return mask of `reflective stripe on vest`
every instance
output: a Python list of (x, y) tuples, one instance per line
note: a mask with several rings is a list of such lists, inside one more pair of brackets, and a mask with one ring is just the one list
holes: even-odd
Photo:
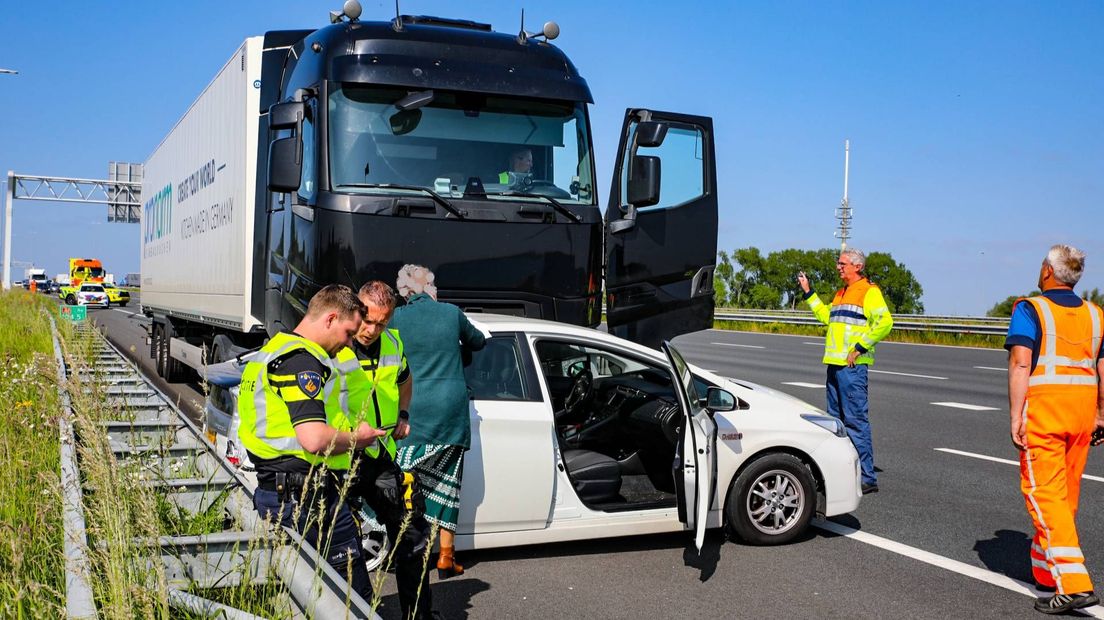
[[(1043, 295), (1026, 299), (1035, 308), (1040, 324), (1040, 354), (1035, 368), (1029, 378), (1028, 387), (1046, 385), (1096, 385), (1098, 381), (1096, 368), (1097, 364), (1096, 358), (1102, 338), (1102, 324), (1101, 309), (1087, 300), (1078, 308), (1060, 307), (1063, 312), (1074, 311), (1081, 315), (1068, 325), (1063, 325), (1063, 338), (1058, 337), (1058, 325), (1053, 309), (1058, 306)], [(1064, 348), (1069, 348), (1065, 355), (1059, 355), (1058, 345), (1060, 339)], [(1085, 327), (1089, 327), (1089, 333), (1085, 335)]]

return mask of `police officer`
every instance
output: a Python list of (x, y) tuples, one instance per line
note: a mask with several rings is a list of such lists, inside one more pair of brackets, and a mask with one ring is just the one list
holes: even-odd
[(334, 384), (331, 356), (351, 342), (364, 317), (364, 307), (351, 288), (334, 284), (321, 289), (309, 302), (307, 313), (293, 331), (277, 333), (244, 368), (238, 401), (239, 437), (256, 468), (258, 484), (253, 503), (260, 516), (297, 531), (341, 574), (345, 575), (356, 592), (370, 601), (371, 587), (368, 572), (361, 558), (358, 530), (349, 509), (339, 493), (344, 472), (349, 466), (351, 452), (370, 446), (384, 433), (364, 423), (352, 429), (328, 424), (324, 399)]
[(430, 528), (423, 515), (424, 505), (412, 484), (414, 478), (395, 466), (396, 439), (403, 439), (409, 432), (409, 417), (406, 410), (410, 401), (413, 383), (398, 332), (387, 328), (396, 303), (395, 293), (385, 282), (371, 281), (361, 287), (358, 296), (366, 308), (365, 318), (351, 346), (341, 350), (336, 357), (340, 394), (327, 402), (330, 419), (347, 414), (352, 421), (363, 421), (388, 433), (352, 460), (355, 473), (351, 495), (362, 498), (373, 510), (395, 546), (396, 574), (399, 598), (403, 618), (433, 618), (426, 559)]

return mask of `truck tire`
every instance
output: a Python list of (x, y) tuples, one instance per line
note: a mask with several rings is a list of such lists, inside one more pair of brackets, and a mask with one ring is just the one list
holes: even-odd
[(155, 324), (154, 330), (157, 354), (155, 360), (158, 374), (167, 382), (174, 383), (183, 381), (184, 367), (182, 363), (170, 356), (170, 340), (175, 334), (170, 324)]
[(776, 545), (788, 543), (806, 531), (810, 523), (817, 499), (815, 479), (807, 466), (796, 456), (786, 453), (770, 453), (760, 457), (747, 466), (734, 480), (725, 504), (725, 519), (730, 532), (751, 545)]

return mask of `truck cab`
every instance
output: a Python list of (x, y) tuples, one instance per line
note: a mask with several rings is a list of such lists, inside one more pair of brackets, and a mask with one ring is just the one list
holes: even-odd
[(470, 311), (521, 315), (592, 326), (601, 323), (603, 283), (607, 297), (606, 320), (612, 332), (651, 346), (676, 335), (712, 327), (717, 208), (712, 121), (708, 118), (640, 109), (626, 110), (613, 182), (604, 214), (600, 208), (588, 107), (593, 100), (586, 81), (561, 49), (536, 37), (493, 32), (488, 24), (423, 16), (401, 16), (390, 22), (342, 22), (311, 33), (268, 33), (262, 65), (259, 161), (264, 161), (266, 226), (255, 242), (267, 247), (268, 259), (254, 284), (265, 291), (254, 310), (264, 315), (267, 332), (294, 327), (314, 292), (333, 281), (356, 286), (372, 278), (393, 282), (399, 266), (418, 263), (436, 271), (440, 299)]

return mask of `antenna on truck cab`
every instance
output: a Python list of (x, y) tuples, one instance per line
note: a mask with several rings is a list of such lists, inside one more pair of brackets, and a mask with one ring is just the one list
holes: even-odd
[(549, 21), (544, 24), (541, 32), (537, 33), (530, 33), (525, 30), (525, 13), (523, 8), (521, 14), (521, 27), (517, 38), (517, 42), (522, 45), (526, 44), (529, 38), (544, 37), (546, 41), (550, 41), (558, 37), (560, 33), (559, 25), (553, 21)]
[(393, 29), (397, 32), (402, 32), (403, 30), (401, 15), (400, 13), (399, 0), (395, 0), (395, 12), (396, 16), (393, 23)]

